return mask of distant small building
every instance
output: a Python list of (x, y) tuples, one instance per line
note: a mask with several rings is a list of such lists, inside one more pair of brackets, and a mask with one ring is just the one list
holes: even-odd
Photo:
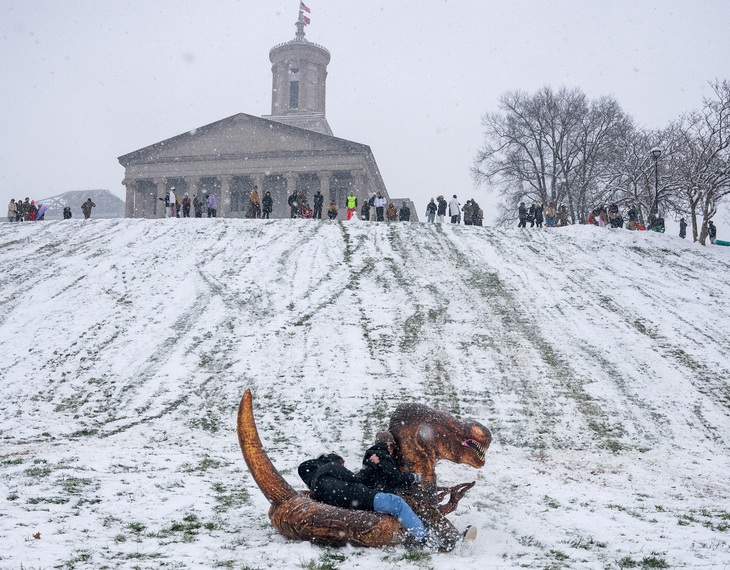
[(92, 209), (91, 219), (123, 218), (125, 214), (125, 202), (107, 189), (94, 189), (92, 190), (83, 190), (71, 191), (44, 199), (36, 200), (36, 205), (43, 204), (49, 206), (43, 219), (48, 220), (59, 220), (63, 218), (63, 211), (66, 206), (71, 206), (73, 218), (84, 218), (80, 207), (89, 197), (97, 205)]
[(187, 192), (192, 200), (196, 194), (202, 202), (209, 193), (217, 198), (218, 217), (239, 218), (245, 217), (252, 188), (257, 185), (260, 196), (269, 191), (274, 201), (272, 217), (289, 217), (288, 197), (294, 190), (305, 195), (310, 204), (317, 190), (325, 196), (324, 209), (332, 200), (343, 210), (348, 193), (353, 192), (361, 204), (375, 192), (390, 198), (369, 146), (333, 136), (325, 114), (327, 65), (331, 59), (328, 50), (305, 39), (304, 24), (300, 18), (295, 39), (272, 48), (269, 55), (273, 74), (271, 115), (259, 117), (241, 113), (183, 133), (119, 157), (119, 162), (125, 169), (126, 217), (141, 218), (165, 217), (164, 196), (172, 187), (180, 198)]

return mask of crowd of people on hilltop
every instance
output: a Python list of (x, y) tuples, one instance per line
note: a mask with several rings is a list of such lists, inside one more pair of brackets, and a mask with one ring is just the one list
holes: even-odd
[(468, 225), (483, 226), (484, 211), (474, 199), (470, 199), (462, 206), (458, 200), (457, 195), (453, 195), (452, 199), (447, 202), (443, 195), (439, 195), (436, 199), (432, 198), (426, 208), (426, 219), (427, 223), (444, 223), (447, 213), (452, 224), (461, 224)]
[(544, 207), (542, 203), (536, 202), (527, 207), (524, 202), (521, 202), (518, 209), (518, 227), (527, 227), (527, 222), (532, 227), (537, 227), (542, 228), (544, 223), (546, 227), (560, 227), (569, 225), (568, 210), (565, 205), (556, 206), (554, 202), (549, 202), (547, 207)]
[(202, 218), (206, 213), (208, 218), (217, 217), (217, 200), (214, 194), (206, 194), (204, 197), (196, 193), (192, 199), (187, 191), (181, 199), (177, 194), (176, 189), (173, 185), (168, 192), (166, 192), (164, 197), (158, 199), (164, 202), (165, 210), (165, 217), (170, 218), (189, 218), (191, 217)]
[[(25, 200), (17, 199), (19, 200), (11, 199), (8, 205), (7, 218), (9, 222), (43, 221), (48, 208), (46, 204), (36, 203), (27, 196)], [(85, 219), (91, 218), (91, 209), (97, 205), (89, 198), (80, 207)], [(63, 210), (63, 219), (72, 219), (72, 211), (70, 206), (65, 206)]]
[[(410, 221), (410, 209), (405, 201), (399, 209), (393, 202), (388, 203), (381, 193), (375, 193), (361, 205), (354, 193), (350, 192), (346, 198), (346, 219), (349, 220), (359, 215), (360, 219), (367, 221)], [(323, 219), (323, 215), (330, 220), (337, 220), (340, 214), (340, 209), (332, 199), (325, 210), (325, 198), (319, 189), (315, 191), (311, 204), (305, 191), (301, 189), (292, 192), (287, 198), (290, 219)], [(252, 219), (269, 219), (274, 209), (274, 201), (270, 191), (265, 192), (262, 198), (259, 192), (258, 186), (254, 186), (250, 194), (248, 204), (245, 211), (245, 217)]]

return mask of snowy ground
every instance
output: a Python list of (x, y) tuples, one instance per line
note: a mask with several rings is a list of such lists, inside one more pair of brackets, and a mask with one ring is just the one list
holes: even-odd
[[(432, 568), (441, 570), (499, 568), (730, 568), (730, 308), (730, 248), (699, 246), (669, 235), (585, 227), (518, 231), (444, 225), (196, 219), (190, 220), (103, 220), (0, 225), (0, 355), (0, 568), (232, 568), (237, 569)], [(244, 389), (252, 387), (259, 432), (275, 465), (297, 489), (296, 464), (322, 451), (340, 451), (352, 469), (399, 402), (417, 401), (483, 422), (496, 437), (483, 470), (441, 463), (438, 473), (443, 484), (478, 480), (451, 518), (459, 529), (474, 523), (481, 529), (475, 548), (461, 555), (430, 555), (401, 549), (324, 549), (283, 539), (267, 520), (268, 504), (247, 471), (235, 438), (235, 412)]]

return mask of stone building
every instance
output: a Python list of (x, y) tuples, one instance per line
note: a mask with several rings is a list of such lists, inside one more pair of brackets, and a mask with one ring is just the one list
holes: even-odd
[(261, 195), (270, 190), (274, 201), (273, 217), (290, 217), (286, 199), (294, 189), (305, 192), (311, 204), (313, 194), (319, 189), (325, 197), (325, 210), (331, 199), (343, 210), (346, 197), (352, 190), (360, 202), (378, 191), (389, 199), (387, 191), (369, 146), (333, 136), (325, 115), (327, 65), (331, 59), (328, 50), (305, 39), (303, 23), (298, 21), (295, 39), (270, 49), (273, 79), (271, 115), (260, 117), (240, 113), (121, 156), (118, 160), (125, 167), (126, 217), (164, 217), (164, 195), (172, 186), (181, 198), (186, 191), (191, 196), (213, 194), (218, 198), (218, 215), (222, 217), (244, 217), (252, 188), (257, 185)]

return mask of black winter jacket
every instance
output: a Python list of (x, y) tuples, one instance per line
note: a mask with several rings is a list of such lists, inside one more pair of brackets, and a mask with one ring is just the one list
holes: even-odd
[[(366, 451), (363, 461), (361, 471), (357, 474), (360, 481), (368, 487), (377, 491), (394, 494), (405, 489), (407, 486), (415, 483), (415, 475), (401, 472), (397, 467), (394, 458), (388, 451), (386, 444), (375, 444)], [(379, 462), (378, 464), (373, 463), (370, 458), (373, 454), (377, 455)]]
[(374, 510), (373, 502), (377, 491), (369, 488), (360, 482), (359, 478), (341, 464), (337, 456), (331, 455), (331, 460), (323, 463), (313, 471), (309, 469), (301, 469), (304, 465), (311, 462), (306, 462), (300, 466), (299, 473), (306, 484), (313, 492), (316, 499), (324, 503), (343, 508), (372, 511)]

